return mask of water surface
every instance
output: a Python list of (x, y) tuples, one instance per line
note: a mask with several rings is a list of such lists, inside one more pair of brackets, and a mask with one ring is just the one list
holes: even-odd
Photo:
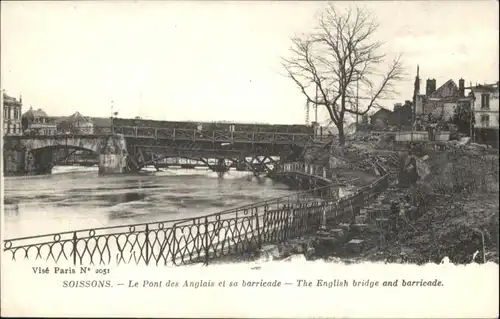
[(79, 229), (168, 220), (203, 215), (291, 193), (286, 186), (266, 178), (257, 179), (248, 172), (229, 171), (220, 179), (216, 173), (203, 169), (190, 170), (184, 169), (167, 169), (161, 172), (138, 175), (119, 175), (97, 176), (97, 167), (55, 167), (52, 175), (38, 176), (6, 177), (4, 180), (5, 238), (28, 236)]

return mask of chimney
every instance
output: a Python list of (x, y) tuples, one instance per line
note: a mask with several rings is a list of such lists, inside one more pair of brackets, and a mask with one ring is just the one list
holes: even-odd
[(428, 79), (426, 82), (426, 95), (428, 96), (433, 93), (436, 89), (436, 80), (434, 79)]
[(458, 82), (459, 82), (459, 95), (460, 97), (464, 97), (465, 95), (465, 82), (463, 78), (460, 78)]

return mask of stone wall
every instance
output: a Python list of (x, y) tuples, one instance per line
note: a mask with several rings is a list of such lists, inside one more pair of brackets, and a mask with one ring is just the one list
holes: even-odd
[(128, 154), (127, 151), (126, 142), (123, 135), (117, 135), (113, 136), (109, 136), (106, 140), (101, 146), (99, 154), (99, 174), (114, 174), (125, 173), (127, 170), (127, 158)]
[(24, 162), (25, 152), (18, 150), (14, 150), (8, 149), (3, 152), (3, 171), (5, 176), (11, 175), (15, 175), (15, 174), (24, 170)]

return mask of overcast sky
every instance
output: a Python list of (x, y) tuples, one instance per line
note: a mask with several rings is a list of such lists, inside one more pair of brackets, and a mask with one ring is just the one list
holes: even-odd
[[(1, 1), (1, 84), (8, 94), (16, 96), (22, 93), (25, 112), (30, 106), (43, 109), (50, 115), (69, 115), (77, 110), (88, 116), (110, 116), (112, 99), (120, 117), (140, 117), (164, 120), (217, 120), (277, 123), (305, 123), (305, 101), (291, 80), (282, 75), (280, 57), (288, 55), (291, 35), (309, 30), (315, 26), (315, 16), (326, 4), (322, 2), (236, 2), (163, 2), (157, 1), (139, 2)], [(392, 109), (392, 103), (411, 99), (416, 66), (420, 64), (423, 91), (427, 77), (436, 77), (438, 87), (449, 79), (464, 78), (467, 83), (498, 81), (498, 1), (470, 1), (388, 2), (357, 2), (353, 5), (368, 7), (378, 18), (380, 25), (377, 36), (386, 43), (384, 48), (390, 56), (402, 52), (409, 80), (398, 85), (399, 96), (382, 104)], [(354, 4), (347, 2), (338, 2), (339, 8)]]

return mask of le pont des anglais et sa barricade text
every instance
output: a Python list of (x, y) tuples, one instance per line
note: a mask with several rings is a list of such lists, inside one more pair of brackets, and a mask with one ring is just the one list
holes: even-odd
[[(347, 287), (358, 288), (399, 287), (443, 287), (442, 281), (437, 279), (421, 279), (417, 280), (411, 279), (380, 280), (366, 279), (347, 279), (329, 278), (308, 280), (306, 279), (298, 279), (286, 281), (274, 279), (240, 280), (167, 280), (145, 279), (127, 280), (116, 282), (109, 280), (66, 280), (63, 281), (63, 287), (68, 288), (110, 288), (114, 287), (135, 288), (212, 288), (216, 287), (223, 288), (229, 287), (258, 288), (275, 288), (286, 287), (309, 288), (343, 288)], [(43, 275), (47, 275), (51, 273), (65, 275), (84, 275), (99, 274), (108, 277), (111, 269), (101, 268), (80, 267), (79, 271), (72, 267), (64, 268), (54, 267), (53, 269), (40, 267), (33, 267), (32, 269), (34, 274)]]
[(199, 280), (195, 281), (191, 280), (177, 281), (168, 280), (166, 281), (152, 281), (148, 280), (138, 281), (130, 280), (128, 284), (128, 288), (191, 288), (232, 287), (265, 288), (294, 287), (300, 287), (340, 288), (347, 287), (362, 288), (393, 287), (440, 287), (444, 285), (439, 279), (427, 280), (422, 279), (418, 280), (397, 279), (392, 281), (382, 281), (366, 279), (367, 280), (353, 280), (341, 279), (325, 280), (321, 279), (313, 280), (307, 280), (299, 279), (294, 281), (286, 282), (278, 280), (267, 280), (261, 279), (259, 280), (241, 280), (237, 281), (231, 280), (214, 281), (210, 280)]

